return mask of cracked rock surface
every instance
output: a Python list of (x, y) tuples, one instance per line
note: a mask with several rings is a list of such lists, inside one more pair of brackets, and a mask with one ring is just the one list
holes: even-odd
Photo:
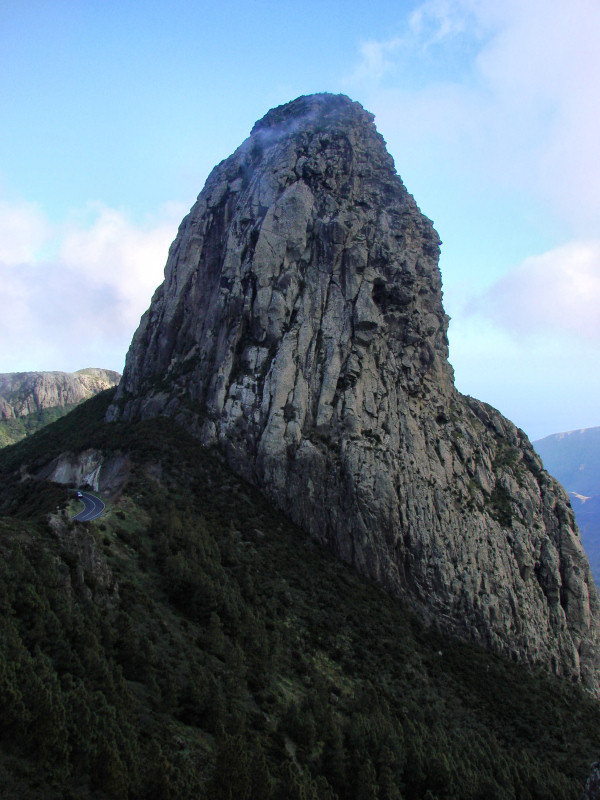
[(438, 264), (440, 238), (404, 186), (369, 113), (342, 95), (305, 96), (269, 112), (235, 153), (214, 169), (170, 249), (165, 276), (135, 334), (110, 418), (136, 419), (166, 414), (178, 421), (205, 445), (217, 447), (235, 471), (254, 484), (313, 537), (327, 544), (344, 560), (417, 608), (429, 621), (523, 661), (542, 665), (598, 691), (599, 601), (566, 492), (543, 469), (525, 434), (490, 406), (459, 394), (454, 388)]

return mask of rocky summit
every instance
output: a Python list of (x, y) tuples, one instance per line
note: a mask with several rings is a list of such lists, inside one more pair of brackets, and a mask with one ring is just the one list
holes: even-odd
[(456, 392), (448, 357), (447, 324), (442, 301), (438, 235), (404, 186), (369, 113), (346, 97), (321, 94), (301, 98), (268, 112), (234, 154), (215, 167), (170, 249), (164, 278), (133, 339), (118, 392), (108, 420), (171, 416), (206, 446), (215, 447), (238, 474), (257, 486), (311, 536), (332, 548), (345, 561), (418, 609), (428, 621), (524, 662), (539, 664), (597, 691), (599, 686), (599, 601), (565, 490), (545, 472), (526, 435), (492, 407)]

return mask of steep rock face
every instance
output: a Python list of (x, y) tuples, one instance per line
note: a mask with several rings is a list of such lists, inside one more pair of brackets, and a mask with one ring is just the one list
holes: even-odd
[(0, 374), (0, 419), (19, 418), (49, 408), (76, 404), (91, 397), (99, 392), (117, 385), (121, 376), (113, 371), (94, 368), (88, 368), (74, 373), (54, 372), (29, 372)]
[(215, 445), (238, 473), (261, 488), (292, 519), (363, 573), (412, 603), (431, 621), (525, 661), (537, 663), (598, 689), (599, 602), (566, 493), (545, 471), (525, 435), (493, 408), (456, 392), (447, 351), (447, 319), (442, 308), (438, 236), (404, 187), (370, 114), (344, 96), (314, 95), (270, 111), (232, 156), (215, 168), (171, 247), (162, 286), (157, 290), (133, 340), (110, 419), (171, 415), (206, 445)]

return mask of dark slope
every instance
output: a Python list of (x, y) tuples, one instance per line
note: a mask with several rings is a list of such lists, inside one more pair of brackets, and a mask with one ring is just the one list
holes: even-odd
[[(161, 419), (134, 425), (101, 425), (109, 394), (91, 400), (35, 436), (0, 454), (2, 484), (0, 531), (0, 793), (3, 798), (275, 798), (502, 798), (578, 798), (600, 739), (600, 716), (597, 702), (579, 688), (427, 629), (404, 606), (310, 541), (267, 502), (173, 424)], [(20, 477), (23, 463), (33, 472), (66, 448), (74, 452), (89, 447), (130, 452), (133, 467), (126, 487), (103, 519), (87, 525), (69, 523), (63, 514), (46, 515), (69, 502), (68, 489)]]

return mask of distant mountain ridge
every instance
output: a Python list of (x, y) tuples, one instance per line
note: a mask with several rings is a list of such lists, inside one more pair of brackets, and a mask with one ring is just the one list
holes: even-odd
[(16, 442), (66, 413), (79, 403), (111, 387), (118, 385), (121, 375), (114, 371), (97, 368), (86, 368), (72, 373), (56, 371), (50, 372), (21, 372), (0, 374), (0, 446), (6, 446)]
[(575, 492), (586, 497), (600, 495), (600, 426), (554, 434), (532, 443), (542, 458), (548, 470), (557, 477), (569, 492)]
[(587, 552), (595, 581), (600, 584), (600, 427), (591, 427), (551, 435), (532, 443), (542, 459), (546, 469), (562, 483), (569, 493), (584, 547)]

